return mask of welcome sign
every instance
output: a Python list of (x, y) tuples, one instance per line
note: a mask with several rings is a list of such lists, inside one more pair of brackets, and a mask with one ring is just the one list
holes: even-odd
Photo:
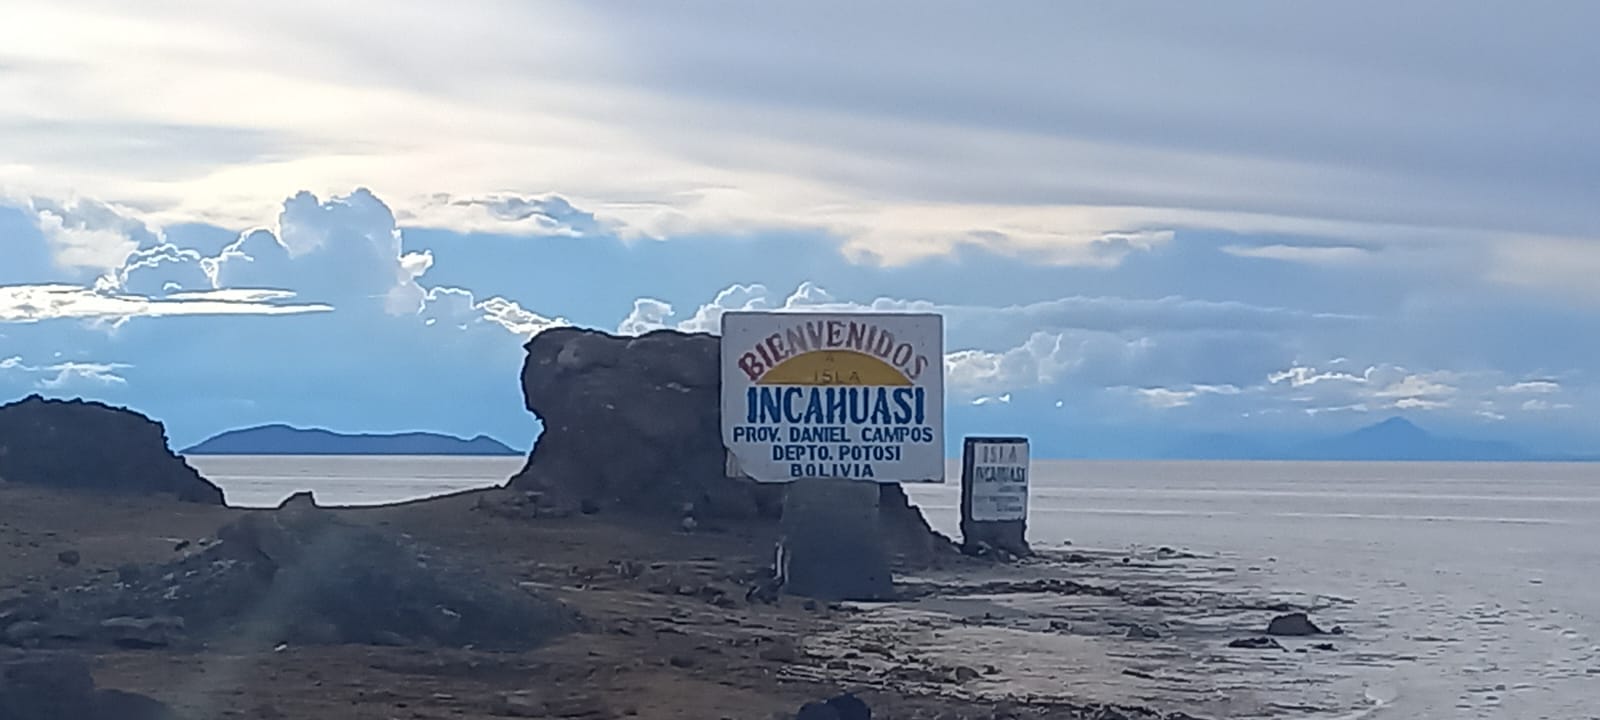
[(833, 478), (885, 482), (944, 482), (943, 322), (938, 314), (834, 314), (774, 312), (730, 312), (722, 315), (722, 437), (740, 473), (764, 482), (785, 482), (803, 478)]

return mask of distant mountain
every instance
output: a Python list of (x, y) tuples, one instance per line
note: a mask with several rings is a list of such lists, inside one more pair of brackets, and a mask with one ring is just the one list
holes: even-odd
[(1325, 437), (1210, 433), (1169, 436), (1151, 456), (1158, 459), (1181, 460), (1311, 460), (1340, 461), (1517, 461), (1580, 460), (1585, 458), (1538, 455), (1514, 443), (1478, 440), (1436, 435), (1401, 417), (1392, 418), (1346, 433)]
[(1435, 435), (1400, 417), (1392, 417), (1379, 423), (1337, 436), (1305, 442), (1289, 450), (1287, 459), (1312, 460), (1408, 460), (1431, 461), (1528, 461), (1541, 459), (1523, 447), (1507, 442), (1475, 440)]
[(423, 432), (388, 434), (345, 434), (322, 429), (302, 429), (280, 424), (274, 424), (224, 432), (182, 451), (186, 455), (436, 455), (459, 456), (519, 456), (525, 454), (488, 436), (480, 435), (469, 440), (442, 434)]

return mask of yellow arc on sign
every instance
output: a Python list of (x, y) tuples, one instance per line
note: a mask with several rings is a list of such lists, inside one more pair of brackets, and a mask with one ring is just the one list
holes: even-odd
[(831, 385), (892, 386), (910, 386), (914, 383), (902, 372), (883, 360), (860, 352), (848, 350), (829, 350), (804, 353), (783, 361), (764, 374), (757, 383), (763, 385), (818, 386)]

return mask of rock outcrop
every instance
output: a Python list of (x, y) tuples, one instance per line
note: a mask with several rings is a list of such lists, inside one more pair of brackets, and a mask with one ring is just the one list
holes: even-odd
[(527, 343), (522, 382), (526, 405), (545, 425), (524, 470), (513, 480), (512, 487), (543, 492), (556, 504), (575, 508), (588, 504), (600, 507), (679, 513), (686, 504), (702, 516), (729, 519), (779, 515), (782, 489), (726, 477), (719, 419), (719, 340), (712, 335), (659, 331), (636, 337), (619, 337), (592, 330), (561, 328), (542, 332)]
[(0, 480), (64, 488), (137, 494), (167, 494), (185, 501), (220, 505), (225, 502), (222, 490), (203, 478), (182, 458), (171, 451), (163, 425), (141, 414), (92, 401), (47, 399), (36, 395), (0, 407)]
[[(720, 339), (713, 335), (660, 330), (636, 337), (623, 337), (589, 329), (561, 328), (541, 332), (526, 344), (527, 357), (521, 374), (526, 406), (545, 425), (523, 470), (510, 480), (510, 488), (535, 495), (528, 502), (550, 515), (610, 509), (674, 516), (689, 514), (704, 520), (777, 520), (782, 514), (785, 486), (728, 478), (720, 425)], [(897, 554), (923, 560), (952, 549), (951, 541), (935, 534), (898, 484), (881, 485), (879, 508), (887, 540)]]

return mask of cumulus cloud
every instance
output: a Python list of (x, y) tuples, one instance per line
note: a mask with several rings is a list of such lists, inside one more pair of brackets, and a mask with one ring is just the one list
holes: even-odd
[(36, 197), (27, 200), (26, 209), (32, 213), (39, 231), (50, 246), (55, 264), (60, 267), (87, 272), (104, 272), (117, 270), (137, 251), (157, 244), (160, 237), (144, 223), (134, 218), (128, 212), (95, 200), (79, 198), (63, 202)]
[(734, 284), (718, 292), (711, 301), (698, 307), (690, 317), (678, 321), (676, 311), (671, 304), (652, 298), (637, 299), (632, 310), (618, 326), (618, 333), (634, 335), (659, 329), (674, 329), (685, 332), (719, 333), (722, 315), (731, 311), (819, 312), (935, 312), (938, 308), (933, 303), (880, 298), (870, 303), (856, 303), (837, 300), (828, 291), (811, 281), (804, 281), (788, 296), (777, 294), (763, 284)]
[(602, 221), (591, 212), (576, 207), (565, 197), (552, 193), (543, 195), (494, 194), (474, 197), (454, 197), (448, 194), (436, 194), (423, 203), (420, 217), (430, 224), (499, 232), (515, 232), (539, 236), (592, 237), (621, 230), (615, 224)]
[[(152, 229), (116, 208), (87, 200), (68, 205), (35, 200), (27, 208), (42, 218), (41, 230), (59, 262), (71, 262), (103, 272), (91, 285), (51, 284), (0, 286), (0, 322), (31, 322), (68, 318), (123, 322), (130, 318), (184, 315), (288, 315), (342, 310), (356, 314), (378, 312), (398, 317), (419, 317), (421, 326), (491, 327), (524, 337), (567, 322), (563, 319), (546, 317), (504, 297), (475, 298), (469, 290), (447, 287), (427, 288), (420, 281), (435, 262), (430, 251), (406, 252), (393, 211), (367, 189), (358, 189), (348, 195), (322, 200), (307, 192), (296, 193), (284, 202), (274, 227), (247, 230), (213, 256), (168, 242), (158, 229)], [(579, 214), (569, 206), (550, 199), (547, 209)]]
[(181, 248), (166, 242), (152, 247), (136, 250), (130, 254), (122, 265), (101, 278), (100, 287), (148, 297), (158, 297), (176, 292), (209, 290), (215, 286), (202, 264), (203, 256), (196, 250)]
[(294, 290), (300, 297), (336, 305), (370, 305), (375, 299), (391, 314), (415, 314), (420, 310), (426, 292), (417, 281), (433, 265), (430, 253), (403, 253), (400, 233), (391, 209), (364, 187), (348, 195), (321, 200), (304, 190), (287, 199), (279, 215), (276, 233), (263, 229), (247, 232), (204, 265), (215, 287), (274, 287)]
[(1538, 379), (1522, 381), (1499, 387), (1500, 392), (1528, 394), (1548, 394), (1560, 392), (1562, 388), (1561, 384), (1554, 380)]
[(425, 325), (432, 326), (441, 324), (463, 329), (476, 325), (494, 326), (519, 336), (528, 337), (551, 328), (571, 325), (565, 318), (550, 318), (528, 310), (513, 301), (496, 296), (478, 302), (471, 291), (462, 288), (436, 287), (428, 290), (425, 296), (421, 316)]
[(116, 372), (133, 366), (121, 363), (61, 362), (44, 365), (28, 365), (19, 355), (0, 359), (0, 374), (15, 373), (36, 376), (35, 387), (47, 390), (59, 390), (88, 385), (93, 386), (124, 385), (128, 381)]

